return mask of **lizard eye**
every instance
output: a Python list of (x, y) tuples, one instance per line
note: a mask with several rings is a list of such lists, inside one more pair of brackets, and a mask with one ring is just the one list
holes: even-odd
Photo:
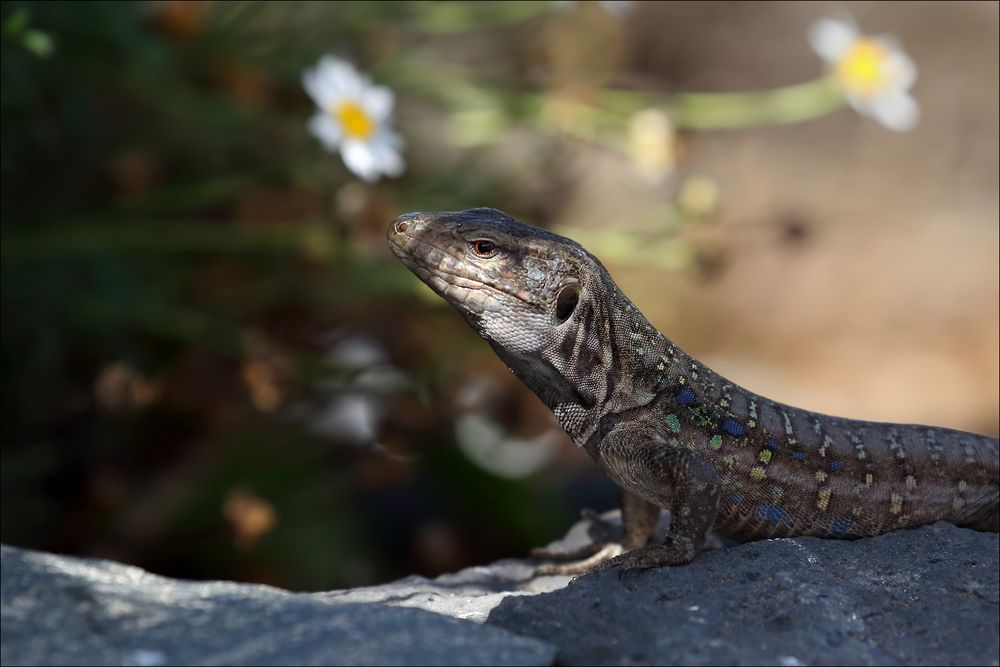
[(496, 255), (499, 249), (494, 242), (487, 240), (477, 240), (470, 242), (470, 245), (476, 254), (481, 257), (487, 258)]
[(574, 285), (570, 285), (563, 288), (557, 296), (555, 314), (557, 320), (559, 324), (564, 323), (573, 313), (579, 301), (579, 289)]

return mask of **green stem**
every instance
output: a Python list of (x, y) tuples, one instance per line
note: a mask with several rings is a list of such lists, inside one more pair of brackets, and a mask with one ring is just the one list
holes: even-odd
[(677, 93), (666, 97), (658, 104), (656, 97), (646, 92), (620, 91), (605, 91), (602, 96), (602, 106), (615, 113), (629, 115), (644, 108), (655, 107), (660, 103), (678, 128), (699, 130), (732, 129), (803, 122), (824, 116), (843, 107), (847, 102), (831, 77), (823, 76), (813, 80), (763, 91), (732, 93)]
[(830, 77), (824, 76), (813, 80), (765, 91), (741, 93), (682, 93), (671, 96), (668, 100), (666, 110), (677, 127), (687, 129), (728, 129), (797, 123), (819, 118), (843, 107), (847, 101)]
[[(838, 87), (828, 76), (765, 91), (737, 93), (678, 93), (664, 97), (642, 91), (605, 90), (600, 94), (600, 106), (592, 108), (593, 126), (581, 134), (588, 138), (611, 131), (636, 112), (649, 108), (661, 108), (669, 115), (676, 128), (692, 130), (734, 129), (798, 123), (822, 117), (845, 106), (846, 100)], [(540, 101), (534, 108), (541, 109)]]
[[(599, 93), (599, 102), (591, 108), (591, 128), (560, 128), (561, 132), (579, 133), (583, 138), (592, 139), (607, 132), (616, 133), (631, 115), (643, 109), (659, 107), (668, 113), (678, 129), (698, 130), (733, 129), (804, 122), (825, 116), (845, 106), (847, 100), (831, 76), (824, 75), (815, 79), (769, 90), (733, 93), (678, 93), (665, 95), (644, 91), (604, 90)], [(403, 88), (412, 87), (446, 105), (470, 114), (478, 114), (488, 126), (481, 128), (483, 135), (502, 135), (504, 128), (520, 120), (539, 123), (541, 114), (551, 93), (542, 93), (511, 90), (503, 91), (486, 88), (465, 68), (430, 60), (416, 63), (411, 60), (394, 63), (395, 83)], [(429, 82), (426, 75), (429, 70), (440, 75)]]

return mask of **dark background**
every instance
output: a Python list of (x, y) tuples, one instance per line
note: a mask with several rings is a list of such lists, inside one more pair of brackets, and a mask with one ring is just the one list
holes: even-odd
[[(594, 3), (551, 5), (472, 3), (5, 3), (1, 5), (2, 349), (1, 361), (2, 541), (20, 546), (112, 558), (174, 576), (259, 581), (307, 591), (365, 584), (414, 573), (433, 574), (525, 551), (562, 533), (584, 505), (603, 510), (615, 503), (615, 489), (557, 428), (552, 417), (447, 306), (428, 292), (386, 251), (383, 230), (400, 212), (490, 206), (576, 237), (605, 261), (624, 290), (664, 333), (719, 372), (753, 390), (802, 407), (860, 418), (927, 423), (998, 433), (998, 16), (996, 3), (638, 3), (621, 18)], [(600, 90), (731, 91), (763, 89), (815, 78), (824, 68), (805, 40), (810, 21), (844, 6), (868, 33), (895, 33), (917, 65), (921, 124), (898, 135), (847, 109), (808, 123), (755, 129), (677, 133), (674, 164), (654, 183), (640, 177), (623, 143), (574, 134), (574, 101), (596, 99)], [(396, 92), (396, 125), (407, 141), (403, 177), (363, 185), (305, 131), (313, 106), (299, 79), (324, 53), (336, 53)], [(533, 117), (525, 100), (540, 97), (552, 113)]]

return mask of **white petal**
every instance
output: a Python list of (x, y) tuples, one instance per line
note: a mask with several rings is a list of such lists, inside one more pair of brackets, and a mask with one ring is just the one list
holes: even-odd
[(389, 88), (382, 86), (372, 86), (363, 93), (361, 100), (362, 104), (365, 109), (372, 117), (378, 121), (383, 121), (391, 117), (394, 104), (394, 94)]
[(836, 62), (859, 37), (859, 33), (857, 28), (851, 21), (826, 17), (812, 23), (808, 31), (808, 40), (812, 48), (819, 54), (822, 59), (828, 63)]
[(870, 116), (874, 116), (873, 105), (871, 98), (863, 98), (856, 95), (845, 92), (845, 95), (848, 103), (854, 111), (861, 115)]
[(367, 78), (356, 70), (350, 62), (328, 55), (321, 58), (318, 69), (325, 83), (338, 91), (341, 95), (352, 96), (360, 94), (368, 84)]
[(912, 130), (918, 123), (920, 114), (919, 107), (914, 99), (905, 91), (897, 90), (878, 97), (871, 106), (870, 112), (873, 117), (885, 126), (897, 132), (904, 132)]
[(367, 182), (375, 182), (378, 178), (378, 168), (370, 145), (362, 141), (348, 140), (341, 145), (341, 155), (347, 167), (355, 174)]
[(402, 174), (405, 170), (405, 163), (399, 151), (389, 137), (381, 137), (372, 143), (371, 148), (379, 170), (383, 173), (392, 177), (396, 177)]
[(338, 147), (342, 139), (342, 134), (339, 126), (327, 113), (321, 112), (317, 112), (309, 119), (308, 126), (311, 133), (318, 138), (327, 149), (334, 150)]
[(902, 48), (898, 41), (890, 37), (879, 38), (880, 43), (888, 50), (885, 66), (889, 74), (893, 87), (905, 91), (913, 86), (917, 78), (917, 69), (915, 64)]
[(324, 56), (315, 68), (304, 71), (302, 78), (303, 86), (317, 105), (324, 109), (330, 108), (338, 98), (346, 96), (358, 96), (367, 84), (364, 79), (348, 62), (329, 56)]
[(403, 148), (404, 142), (401, 136), (392, 129), (390, 125), (384, 123), (380, 128), (380, 129), (376, 138), (378, 142), (383, 142), (395, 149), (399, 150)]
[(303, 86), (317, 105), (324, 108), (329, 106), (333, 96), (340, 94), (338, 77), (334, 74), (335, 70), (341, 66), (338, 62), (328, 57), (324, 57), (315, 68), (304, 71), (302, 77)]
[(317, 69), (310, 69), (304, 71), (302, 75), (302, 84), (307, 93), (313, 100), (316, 105), (322, 108), (329, 107), (329, 92), (326, 86), (321, 85), (321, 77), (319, 77)]

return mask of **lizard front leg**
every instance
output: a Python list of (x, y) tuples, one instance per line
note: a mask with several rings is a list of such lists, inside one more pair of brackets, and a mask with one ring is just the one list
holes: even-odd
[(610, 434), (599, 447), (599, 459), (611, 476), (624, 488), (654, 504), (670, 511), (671, 523), (663, 543), (644, 546), (601, 563), (601, 569), (621, 564), (627, 569), (683, 564), (691, 561), (704, 545), (718, 512), (718, 497), (721, 485), (717, 469), (706, 459), (694, 451), (680, 446), (668, 444), (654, 432), (624, 430)]
[(619, 540), (613, 540), (614, 528), (602, 520), (592, 516), (588, 517), (597, 522), (602, 536), (593, 543), (577, 549), (565, 551), (543, 548), (531, 550), (532, 558), (556, 560), (571, 562), (542, 564), (536, 569), (536, 573), (543, 575), (556, 574), (577, 574), (585, 572), (604, 562), (645, 545), (655, 528), (661, 511), (659, 507), (625, 490), (622, 490), (622, 521), (625, 535)]

